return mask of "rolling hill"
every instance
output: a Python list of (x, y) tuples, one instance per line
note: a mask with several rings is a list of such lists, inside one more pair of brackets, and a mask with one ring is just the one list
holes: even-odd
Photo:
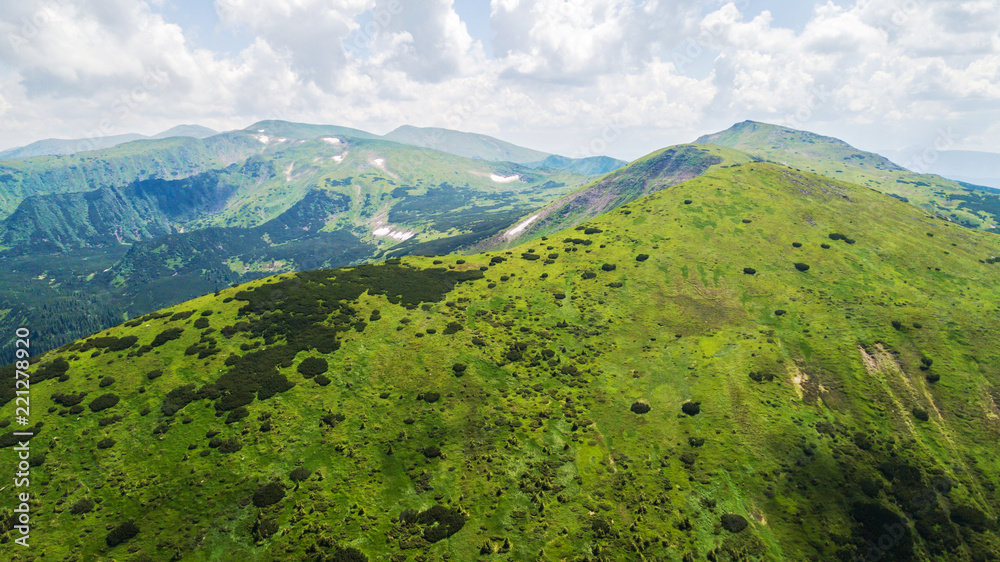
[(73, 139), (47, 139), (35, 142), (25, 146), (0, 151), (0, 159), (16, 159), (40, 156), (66, 155), (75, 153), (109, 148), (132, 141), (148, 139), (162, 139), (176, 137), (187, 137), (202, 139), (219, 134), (215, 131), (198, 125), (180, 125), (152, 136), (148, 136), (134, 133), (91, 138)]
[(861, 151), (838, 139), (774, 125), (745, 120), (724, 131), (700, 137), (695, 142), (701, 144), (716, 144), (743, 151), (754, 156), (871, 188), (903, 199), (967, 227), (989, 230), (1000, 228), (1000, 191), (985, 187), (966, 184), (931, 174), (919, 174), (905, 169), (877, 154)]
[[(988, 560), (1000, 550), (1000, 458), (999, 292), (995, 283), (1000, 245), (996, 235), (963, 228), (873, 190), (769, 162), (710, 165), (700, 175), (639, 198), (576, 226), (497, 253), (394, 258), (381, 264), (274, 276), (225, 289), (95, 334), (31, 360), (31, 537), (45, 537), (26, 555), (14, 542), (13, 513), (5, 511), (0, 553), (7, 559), (117, 559), (374, 560)], [(0, 371), (4, 421), (14, 416), (13, 365)], [(622, 181), (638, 181), (656, 158), (623, 169)], [(0, 446), (15, 447), (17, 427), (6, 422)], [(0, 470), (13, 475), (15, 458), (7, 449)]]

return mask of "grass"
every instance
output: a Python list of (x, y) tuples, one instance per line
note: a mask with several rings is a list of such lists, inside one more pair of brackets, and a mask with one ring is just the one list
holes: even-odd
[[(996, 527), (1000, 462), (996, 458), (998, 365), (996, 265), (984, 260), (1000, 254), (1000, 238), (956, 226), (874, 191), (765, 162), (709, 170), (702, 176), (646, 196), (585, 223), (587, 229), (558, 232), (509, 250), (463, 256), (407, 257), (382, 265), (270, 277), (183, 303), (166, 312), (213, 310), (207, 330), (192, 327), (201, 316), (153, 318), (103, 331), (102, 337), (136, 336), (140, 347), (169, 327), (183, 327), (182, 336), (148, 353), (53, 351), (39, 360), (42, 367), (61, 357), (69, 361), (68, 381), (48, 380), (32, 385), (33, 419), (46, 421), (31, 449), (47, 452), (45, 463), (33, 469), (36, 531), (46, 542), (28, 553), (0, 543), (0, 552), (9, 560), (76, 555), (84, 559), (170, 558), (221, 559), (238, 552), (246, 560), (299, 559), (353, 547), (372, 560), (453, 559), (631, 560), (640, 559), (794, 560), (854, 558), (900, 513), (914, 514), (883, 559), (972, 560), (1000, 550)], [(301, 343), (301, 334), (320, 327), (336, 331), (337, 350), (302, 349), (274, 368), (294, 386), (246, 406), (248, 416), (226, 425), (209, 397), (194, 400), (170, 417), (159, 415), (166, 394), (185, 384), (203, 390), (229, 371), (228, 356)], [(120, 395), (120, 404), (98, 413), (45, 414), (53, 394)], [(458, 531), (435, 542), (427, 541), (428, 513), (468, 518)], [(328, 387), (302, 376), (298, 367), (313, 356), (328, 360)], [(253, 494), (272, 481), (282, 485), (285, 499), (265, 507), (253, 506)], [(107, 533), (131, 519), (140, 532), (117, 546), (107, 547)], [(183, 352), (208, 336), (221, 352), (201, 359)], [(209, 446), (209, 431), (242, 447), (229, 454)], [(101, 499), (92, 512), (72, 514), (69, 507), (86, 498)], [(296, 482), (289, 475), (303, 466), (314, 475)], [(0, 470), (13, 471), (13, 455), (3, 454)], [(701, 403), (697, 416), (682, 413), (687, 402)], [(110, 436), (117, 443), (105, 450), (94, 445)], [(247, 321), (227, 339), (220, 330)], [(114, 415), (123, 419), (102, 427), (97, 420)], [(915, 407), (928, 414), (926, 423), (913, 417)], [(631, 410), (636, 402), (650, 406), (642, 415)], [(921, 366), (942, 377), (933, 385)], [(480, 555), (486, 545), (506, 553)], [(521, 259), (530, 252), (555, 259)], [(280, 530), (262, 539), (272, 521)]]

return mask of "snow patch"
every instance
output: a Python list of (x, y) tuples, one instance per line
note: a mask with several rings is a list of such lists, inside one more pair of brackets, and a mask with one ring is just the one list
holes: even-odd
[(505, 238), (509, 239), (513, 238), (522, 232), (526, 228), (531, 224), (538, 219), (539, 215), (537, 214), (530, 217), (513, 228), (505, 233)]
[(494, 182), (501, 183), (507, 183), (520, 180), (520, 175), (505, 176), (501, 176), (497, 174), (491, 174), (490, 177)]
[(332, 158), (335, 162), (340, 163), (344, 160), (348, 152), (344, 152), (344, 153), (332, 157)]
[(319, 140), (321, 140), (327, 143), (332, 145), (336, 145), (341, 144), (342, 141), (338, 138), (332, 137), (324, 137)]
[(385, 159), (383, 158), (376, 158), (372, 160), (371, 159), (371, 163), (376, 166), (383, 169), (385, 168)]
[(294, 165), (295, 164), (289, 164), (287, 168), (285, 169), (285, 173), (286, 181), (290, 182), (292, 179), (291, 173), (293, 169)]
[(270, 140), (270, 138), (266, 135), (256, 135), (256, 139), (260, 142), (264, 144), (268, 144)]
[(283, 138), (278, 138), (277, 137), (276, 142), (281, 143), (285, 142), (289, 139)]
[(372, 234), (377, 237), (388, 237), (400, 241), (404, 241), (411, 238), (416, 234), (412, 231), (406, 230), (394, 230), (390, 227), (383, 226), (372, 231)]

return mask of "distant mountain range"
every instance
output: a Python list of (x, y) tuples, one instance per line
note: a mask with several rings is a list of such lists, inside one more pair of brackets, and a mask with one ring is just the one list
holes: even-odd
[(218, 132), (208, 128), (197, 125), (179, 125), (168, 130), (152, 136), (147, 136), (139, 134), (127, 134), (88, 138), (74, 139), (48, 139), (35, 142), (25, 146), (0, 151), (0, 160), (26, 158), (35, 156), (58, 155), (64, 155), (113, 147), (125, 143), (139, 140), (152, 139), (163, 139), (177, 137), (187, 137), (202, 139), (218, 134)]
[(1000, 154), (988, 152), (961, 150), (941, 150), (914, 147), (898, 151), (884, 150), (878, 152), (912, 170), (939, 175), (958, 181), (1000, 189)]

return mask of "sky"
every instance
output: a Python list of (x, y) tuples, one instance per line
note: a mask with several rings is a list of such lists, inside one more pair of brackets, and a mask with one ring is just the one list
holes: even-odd
[(683, 143), (749, 118), (835, 136), (865, 150), (914, 148), (1000, 151), (1000, 0), (732, 0), (127, 0), (0, 0), (0, 150), (46, 138), (82, 138), (136, 132), (150, 135), (179, 124), (199, 124), (218, 130), (241, 129), (261, 119), (277, 119), (348, 126), (383, 134), (403, 124), (443, 127), (487, 134), (536, 149), (577, 157), (604, 154), (630, 160), (667, 145)]

